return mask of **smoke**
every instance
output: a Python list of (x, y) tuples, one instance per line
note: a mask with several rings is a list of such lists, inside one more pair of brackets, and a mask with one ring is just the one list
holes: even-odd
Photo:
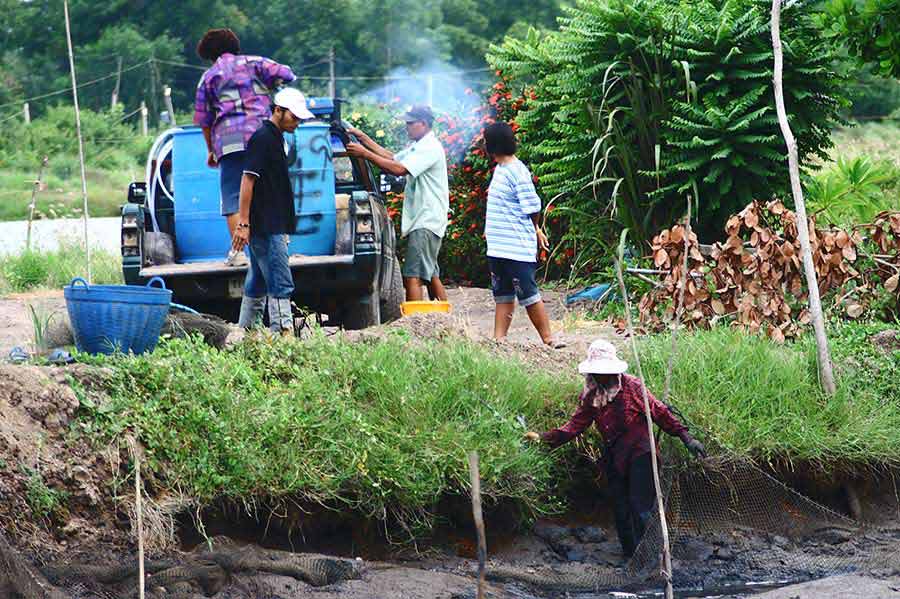
[(385, 77), (384, 81), (359, 94), (357, 99), (366, 102), (406, 105), (424, 104), (431, 106), (435, 113), (456, 116), (468, 115), (480, 102), (478, 95), (471, 92), (485, 86), (488, 74), (487, 70), (465, 71), (433, 57), (418, 68), (399, 67), (393, 70)]

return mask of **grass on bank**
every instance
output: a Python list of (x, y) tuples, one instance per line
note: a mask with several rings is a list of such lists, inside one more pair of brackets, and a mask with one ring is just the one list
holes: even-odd
[[(375, 517), (391, 514), (427, 528), (440, 498), (468, 494), (467, 450), (480, 452), (484, 493), (492, 500), (520, 506), (524, 512), (540, 513), (557, 509), (576, 465), (573, 446), (553, 452), (521, 442), (524, 429), (544, 430), (563, 423), (572, 409), (581, 384), (574, 370), (549, 374), (496, 356), (459, 338), (426, 344), (410, 343), (400, 331), (381, 341), (352, 343), (318, 334), (311, 341), (251, 340), (221, 353), (194, 341), (174, 340), (163, 343), (153, 355), (135, 358), (97, 358), (116, 372), (109, 385), (110, 402), (101, 406), (85, 401), (81, 425), (92, 437), (119, 444), (127, 433), (134, 431), (148, 450), (148, 465), (161, 488), (178, 489), (204, 504), (220, 496), (241, 500), (284, 497), (319, 502)], [(816, 388), (812, 342), (781, 346), (725, 328), (682, 335), (674, 379), (673, 400), (711, 449), (762, 459), (812, 460), (824, 464), (900, 464), (900, 400), (896, 386), (899, 353), (885, 353), (869, 344), (868, 337), (884, 325), (840, 325), (831, 335), (841, 377), (841, 393), (829, 400)], [(669, 339), (664, 336), (643, 340), (641, 347), (651, 389), (660, 395)]]
[[(42, 288), (60, 289), (71, 282), (74, 277), (86, 277), (86, 259), (83, 245), (76, 241), (63, 242), (59, 249), (51, 251), (35, 250), (16, 255), (0, 255), (0, 295), (13, 292), (22, 292)], [(122, 284), (121, 256), (102, 250), (94, 249), (91, 253), (92, 279), (95, 284)]]
[[(672, 380), (672, 402), (676, 405), (701, 436), (729, 453), (765, 460), (811, 461), (827, 467), (842, 464), (900, 464), (900, 350), (880, 349), (871, 343), (872, 336), (883, 330), (900, 328), (886, 324), (834, 323), (828, 334), (839, 387), (835, 397), (828, 397), (818, 388), (815, 343), (811, 336), (793, 344), (777, 345), (760, 336), (750, 336), (733, 329), (721, 328), (681, 335)], [(669, 336), (655, 336), (641, 342), (643, 368), (652, 389), (662, 395), (670, 345)]]

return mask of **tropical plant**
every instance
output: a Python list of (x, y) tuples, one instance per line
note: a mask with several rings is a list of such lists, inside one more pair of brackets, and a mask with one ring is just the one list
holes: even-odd
[(833, 166), (809, 178), (806, 186), (807, 198), (812, 212), (819, 216), (820, 221), (838, 225), (850, 225), (870, 222), (879, 213), (890, 210), (900, 210), (900, 198), (897, 193), (900, 186), (900, 169), (891, 162), (884, 160), (874, 160), (866, 156), (858, 156), (851, 159), (839, 158)]
[[(601, 222), (610, 219), (631, 229), (637, 242), (646, 243), (655, 232), (669, 225), (683, 213), (686, 195), (699, 196), (698, 229), (702, 236), (718, 234), (726, 217), (754, 198), (768, 199), (787, 190), (788, 181), (783, 142), (778, 130), (771, 83), (773, 58), (768, 27), (768, 3), (761, 0), (708, 0), (692, 4), (667, 0), (580, 0), (566, 10), (559, 31), (543, 37), (534, 32), (524, 40), (509, 39), (501, 46), (493, 46), (488, 60), (518, 85), (531, 86), (537, 96), (527, 103), (518, 120), (529, 135), (526, 151), (547, 195), (554, 197), (568, 214), (572, 241), (596, 237)], [(806, 16), (807, 1), (785, 6), (783, 35), (787, 57), (785, 71), (788, 109), (802, 160), (823, 155), (830, 145), (829, 133), (844, 102), (838, 90), (839, 77), (830, 68), (835, 54)]]
[(816, 19), (829, 41), (842, 43), (847, 46), (851, 54), (864, 64), (872, 63), (882, 76), (895, 78), (900, 77), (900, 0), (831, 0), (825, 5), (825, 9)]

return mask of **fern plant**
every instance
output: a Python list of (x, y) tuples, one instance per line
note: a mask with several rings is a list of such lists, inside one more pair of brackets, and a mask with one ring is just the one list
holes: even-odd
[[(533, 33), (523, 40), (509, 39), (489, 51), (490, 64), (535, 93), (517, 120), (526, 134), (521, 149), (540, 179), (541, 188), (569, 216), (568, 242), (584, 244), (614, 223), (631, 229), (636, 241), (645, 243), (656, 231), (673, 223), (683, 212), (686, 195), (699, 195), (697, 228), (703, 237), (713, 239), (727, 216), (751, 200), (786, 194), (788, 182), (784, 143), (776, 119), (771, 79), (773, 64), (767, 2), (763, 0), (703, 0), (691, 3), (674, 0), (579, 0), (565, 11), (559, 30), (541, 37)], [(829, 68), (835, 56), (806, 15), (812, 5), (802, 0), (784, 8), (782, 34), (786, 53), (784, 74), (789, 116), (803, 163), (829, 149), (829, 129), (839, 121), (838, 110), (846, 103), (839, 93), (840, 77)]]

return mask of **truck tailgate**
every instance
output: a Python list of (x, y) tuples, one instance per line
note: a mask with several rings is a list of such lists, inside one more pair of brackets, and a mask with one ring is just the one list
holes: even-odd
[[(215, 260), (189, 263), (160, 265), (145, 267), (140, 270), (140, 277), (149, 278), (156, 276), (165, 277), (188, 277), (202, 275), (214, 275), (218, 274), (231, 275), (246, 272), (249, 266), (227, 266), (223, 260)], [(350, 265), (354, 263), (354, 256), (350, 253), (340, 255), (312, 256), (301, 256), (295, 255), (289, 257), (289, 265), (292, 269), (299, 268), (339, 265)]]

